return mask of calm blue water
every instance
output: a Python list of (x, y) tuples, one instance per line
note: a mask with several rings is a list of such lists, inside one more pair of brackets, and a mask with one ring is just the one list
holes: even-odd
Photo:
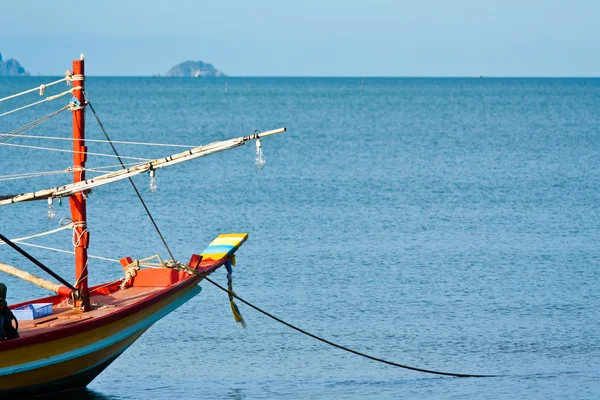
[[(314, 333), (372, 355), (415, 366), (452, 372), (501, 374), (497, 379), (456, 379), (411, 372), (362, 359), (304, 337), (240, 304), (249, 326), (245, 330), (235, 324), (225, 295), (206, 282), (200, 295), (158, 323), (89, 386), (89, 399), (167, 399), (178, 398), (283, 399), (311, 398), (390, 399), (591, 399), (600, 397), (600, 247), (600, 79), (366, 79), (362, 88), (361, 79), (260, 79), (230, 78), (226, 80), (89, 78), (88, 94), (113, 139), (196, 145), (286, 125), (288, 133), (263, 140), (267, 167), (258, 173), (253, 167), (254, 144), (157, 172), (159, 193), (149, 194), (147, 176), (135, 178), (174, 253), (184, 261), (222, 232), (250, 232), (250, 240), (239, 250), (234, 282), (235, 292), (271, 312)], [(127, 182), (97, 189), (89, 198), (90, 253), (115, 258), (129, 255), (138, 259), (164, 250)], [(13, 238), (55, 228), (59, 218), (68, 215), (68, 206), (59, 207), (56, 221), (47, 221), (44, 201), (0, 208), (1, 233)], [(67, 168), (70, 155), (0, 146), (0, 175)], [(4, 133), (65, 104), (63, 99), (0, 119), (0, 132)], [(0, 182), (1, 195), (68, 182), (68, 174), (42, 178)], [(65, 276), (72, 277), (71, 256), (31, 248), (31, 252)], [(44, 295), (43, 291), (4, 276), (11, 303)], [(90, 266), (92, 284), (121, 277), (119, 265), (94, 260)], [(65, 112), (31, 133), (69, 136), (70, 116)], [(0, 79), (0, 96), (41, 84), (45, 78)], [(118, 145), (121, 155), (155, 158), (177, 150)], [(35, 268), (3, 246), (0, 260), (35, 272)], [(70, 249), (68, 232), (33, 242)], [(10, 143), (69, 148), (69, 143), (17, 138)], [(102, 139), (101, 133), (88, 113), (88, 138)], [(89, 166), (114, 165), (115, 159), (90, 156)], [(24, 100), (0, 104), (0, 112), (40, 98), (34, 95)], [(90, 143), (90, 152), (111, 153), (107, 144)], [(225, 284), (224, 270), (213, 276)]]

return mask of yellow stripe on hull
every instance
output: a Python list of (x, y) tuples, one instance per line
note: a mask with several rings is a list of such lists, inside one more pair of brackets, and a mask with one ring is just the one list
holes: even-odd
[(103, 339), (105, 339), (121, 331), (126, 328), (143, 320), (165, 307), (192, 288), (197, 286), (191, 285), (190, 289), (177, 293), (177, 297), (170, 297), (148, 308), (146, 308), (132, 315), (103, 326), (74, 335), (51, 341), (10, 350), (3, 351), (0, 360), (0, 369), (7, 367), (30, 363), (35, 361), (70, 352), (86, 346), (91, 345)]
[[(132, 315), (93, 329), (59, 339), (2, 352), (0, 359), (0, 399), (3, 393), (11, 394), (32, 390), (36, 393), (44, 393), (44, 388), (75, 376), (85, 375), (87, 371), (97, 366), (97, 370), (91, 379), (127, 348), (154, 323), (201, 291), (195, 277), (186, 282), (189, 286), (173, 293), (167, 298)], [(89, 380), (82, 382), (83, 387)]]
[(0, 377), (0, 390), (9, 390), (21, 389), (34, 386), (41, 385), (73, 376), (120, 354), (138, 339), (146, 330), (146, 328), (119, 342), (105, 348), (89, 354), (60, 363), (16, 374)]

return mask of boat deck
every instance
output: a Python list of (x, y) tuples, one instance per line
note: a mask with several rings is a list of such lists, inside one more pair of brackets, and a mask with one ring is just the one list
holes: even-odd
[(99, 294), (90, 296), (93, 310), (83, 313), (73, 309), (66, 305), (53, 305), (52, 314), (44, 317), (33, 320), (19, 320), (19, 333), (21, 337), (26, 337), (43, 333), (56, 328), (74, 324), (110, 314), (130, 305), (138, 302), (164, 289), (164, 287), (132, 287), (118, 290), (110, 294)]

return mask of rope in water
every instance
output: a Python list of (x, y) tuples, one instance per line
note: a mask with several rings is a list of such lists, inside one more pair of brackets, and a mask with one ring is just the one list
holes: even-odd
[(498, 375), (469, 374), (437, 371), (414, 367), (390, 361), (372, 356), (352, 349), (330, 341), (293, 325), (269, 313), (240, 297), (231, 291), (205, 276), (204, 279), (223, 291), (227, 293), (253, 309), (278, 322), (305, 335), (334, 347), (345, 351), (374, 361), (401, 368), (430, 374), (467, 378), (480, 378), (497, 377)]
[[(426, 373), (440, 375), (466, 378), (470, 377), (475, 378), (494, 377), (498, 375), (467, 374), (447, 372), (424, 369), (410, 366), (393, 362), (366, 354), (335, 343), (306, 331), (291, 324), (263, 310), (235, 294), (232, 290), (227, 289), (220, 285), (203, 274), (197, 273), (203, 276), (206, 280), (232, 297), (237, 299), (260, 313), (305, 335), (332, 346), (350, 353), (375, 361), (400, 368)], [(145, 210), (172, 259), (176, 260), (146, 205), (133, 181), (129, 179)], [(113, 149), (114, 153), (118, 156), (117, 152), (94, 109), (86, 95), (86, 100), (91, 109), (105, 136)]]
[[(305, 335), (329, 345), (345, 351), (374, 361), (401, 368), (426, 373), (447, 376), (466, 378), (475, 378), (496, 377), (499, 375), (468, 374), (438, 371), (414, 367), (390, 361), (369, 355), (330, 341), (300, 328), (273, 315), (244, 299), (239, 296), (234, 292), (222, 286), (206, 276), (191, 269), (187, 268), (184, 270), (201, 276), (210, 283), (253, 309), (274, 320), (284, 325)], [(21, 241), (40, 235), (35, 235), (25, 238), (13, 239), (13, 241), (19, 240), (21, 245), (24, 245), (69, 254), (74, 254), (74, 252), (66, 250), (60, 249), (28, 243)], [(119, 260), (100, 256), (88, 255), (89, 258), (97, 259), (120, 264)], [(43, 234), (54, 233), (69, 227), (67, 226)], [(149, 263), (148, 267), (154, 267), (155, 265)], [(139, 265), (145, 265), (141, 261)]]

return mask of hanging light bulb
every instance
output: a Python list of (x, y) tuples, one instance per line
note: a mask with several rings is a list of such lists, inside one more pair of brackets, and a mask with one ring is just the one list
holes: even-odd
[(55, 218), (56, 214), (56, 212), (53, 205), (53, 199), (54, 198), (50, 197), (48, 199), (48, 205), (47, 216), (48, 220), (52, 220)]
[(150, 182), (149, 186), (150, 192), (155, 193), (157, 190), (157, 185), (155, 175), (155, 170), (151, 170), (150, 173)]
[(262, 170), (264, 167), (266, 163), (262, 149), (262, 144), (260, 138), (256, 140), (256, 149), (255, 166), (258, 170)]

